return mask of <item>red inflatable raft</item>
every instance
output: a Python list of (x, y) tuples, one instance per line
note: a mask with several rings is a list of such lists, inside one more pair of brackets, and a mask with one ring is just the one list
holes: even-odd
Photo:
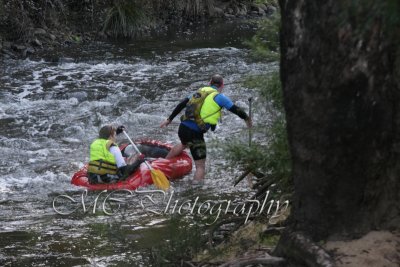
[[(185, 151), (175, 158), (169, 159), (165, 159), (165, 157), (172, 146), (169, 144), (162, 143), (158, 141), (138, 141), (137, 144), (140, 151), (144, 154), (151, 166), (155, 169), (161, 170), (168, 178), (170, 180), (178, 179), (191, 172), (192, 168), (192, 161), (189, 155)], [(140, 167), (129, 177), (126, 180), (111, 184), (89, 184), (87, 176), (87, 165), (74, 174), (71, 181), (72, 184), (85, 187), (91, 190), (105, 190), (126, 189), (133, 190), (140, 187), (153, 184), (150, 171), (143, 162)], [(122, 145), (120, 148), (123, 153), (123, 155), (126, 154), (124, 150), (128, 150), (129, 145)]]

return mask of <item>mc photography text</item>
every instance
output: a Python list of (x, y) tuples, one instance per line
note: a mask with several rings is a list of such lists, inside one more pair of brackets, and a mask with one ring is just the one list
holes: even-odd
[(220, 217), (229, 213), (238, 216), (246, 216), (245, 223), (251, 218), (263, 214), (273, 218), (278, 217), (288, 209), (289, 205), (289, 200), (282, 201), (270, 199), (270, 191), (266, 192), (265, 196), (262, 200), (252, 199), (248, 199), (240, 202), (224, 199), (202, 200), (198, 195), (189, 199), (176, 199), (175, 191), (171, 190), (167, 192), (160, 190), (131, 190), (123, 189), (112, 191), (104, 190), (91, 197), (88, 196), (88, 190), (84, 190), (81, 195), (75, 198), (66, 194), (60, 194), (53, 199), (52, 205), (55, 212), (60, 215), (66, 216), (81, 212), (86, 213), (93, 213), (100, 212), (110, 216), (115, 215), (123, 210), (126, 212), (126, 207), (133, 207), (133, 212), (138, 208), (148, 213), (159, 215), (170, 215), (174, 214), (185, 215), (198, 215), (209, 219), (208, 225), (215, 223)]

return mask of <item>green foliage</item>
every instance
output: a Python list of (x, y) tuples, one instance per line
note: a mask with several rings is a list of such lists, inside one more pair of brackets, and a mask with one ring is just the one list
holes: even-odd
[(269, 136), (269, 142), (265, 145), (258, 144), (250, 147), (244, 145), (236, 140), (229, 143), (225, 146), (225, 151), (228, 158), (230, 160), (236, 165), (240, 166), (244, 169), (256, 170), (265, 174), (266, 178), (274, 183), (279, 185), (279, 189), (285, 192), (291, 192), (291, 182), (290, 178), (291, 168), (291, 163), (288, 143), (287, 138), (285, 119), (279, 118), (272, 123), (267, 129)]
[(399, 1), (395, 0), (388, 0), (385, 9), (385, 16), (388, 26), (389, 29), (393, 29), (395, 27), (399, 26), (400, 22), (400, 5)]
[[(379, 43), (380, 49), (386, 50), (386, 48), (393, 49), (393, 53), (392, 57), (395, 61), (400, 62), (400, 48), (399, 50), (400, 38), (399, 32), (400, 26), (400, 2), (397, 0), (385, 0), (383, 1), (367, 0), (362, 1), (358, 0), (348, 1), (343, 0), (339, 2), (340, 13), (339, 11), (338, 22), (339, 32), (344, 32), (351, 33), (351, 42), (363, 45), (360, 49), (373, 49), (370, 47)], [(400, 70), (397, 63), (394, 66), (394, 73), (399, 74)]]
[(146, 19), (146, 15), (144, 9), (140, 7), (140, 5), (134, 1), (122, 0), (117, 0), (111, 8), (109, 8), (104, 24), (103, 31), (109, 32), (112, 36), (117, 37), (124, 37), (129, 38), (133, 37), (137, 34), (142, 31), (145, 26), (149, 25), (149, 20)]
[(227, 156), (234, 164), (239, 166), (243, 169), (255, 170), (264, 173), (267, 179), (278, 185), (280, 190), (286, 192), (291, 192), (292, 186), (290, 177), (291, 169), (291, 162), (286, 127), (282, 90), (278, 72), (274, 72), (270, 74), (248, 77), (244, 83), (246, 87), (258, 89), (260, 97), (259, 101), (260, 107), (256, 112), (267, 114), (271, 117), (272, 121), (261, 128), (254, 128), (258, 143), (251, 146), (245, 145), (239, 141), (235, 140), (225, 146), (225, 151)]
[(367, 0), (362, 1), (356, 0), (351, 1), (341, 1), (340, 5), (343, 11), (340, 16), (338, 25), (343, 26), (343, 23), (350, 23), (354, 32), (360, 36), (369, 37), (373, 34), (370, 33), (378, 28), (382, 28), (387, 37), (394, 37), (398, 38), (398, 31), (400, 24), (400, 2), (397, 0), (387, 0), (383, 1)]
[(83, 40), (82, 39), (80, 36), (76, 35), (71, 35), (70, 37), (73, 42), (79, 43)]
[(272, 17), (261, 20), (258, 24), (258, 30), (256, 34), (249, 40), (245, 41), (244, 43), (251, 48), (253, 56), (256, 58), (260, 58), (264, 60), (271, 61), (275, 61), (279, 60), (280, 56), (279, 51), (279, 38), (280, 20), (280, 16), (277, 11)]
[(280, 79), (278, 72), (274, 72), (269, 75), (258, 75), (247, 77), (244, 82), (244, 86), (250, 88), (257, 88), (263, 101), (272, 104), (274, 108), (278, 111), (283, 112), (284, 108), (283, 107), (283, 97)]
[(234, 140), (226, 144), (225, 148), (225, 152), (228, 152), (227, 157), (232, 161), (240, 166), (244, 169), (257, 170), (267, 165), (267, 160), (266, 156), (267, 152), (267, 147), (259, 145), (255, 146), (246, 146), (242, 143), (237, 140)]
[(195, 225), (191, 225), (181, 217), (173, 217), (169, 222), (167, 226), (168, 230), (168, 234), (166, 242), (154, 245), (151, 250), (151, 256), (148, 260), (148, 266), (180, 266), (182, 261), (189, 261), (204, 248), (206, 240), (199, 226)]
[(269, 247), (275, 247), (277, 245), (280, 238), (280, 235), (270, 235), (272, 236), (262, 237), (262, 244)]

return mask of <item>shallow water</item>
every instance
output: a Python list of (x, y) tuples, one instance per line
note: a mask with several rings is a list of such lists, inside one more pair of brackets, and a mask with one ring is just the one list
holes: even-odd
[[(27, 266), (120, 266), (129, 263), (133, 266), (143, 266), (150, 246), (165, 239), (165, 230), (163, 226), (173, 212), (157, 214), (148, 210), (159, 211), (165, 209), (166, 201), (154, 192), (155, 203), (148, 202), (143, 210), (139, 200), (146, 194), (133, 192), (131, 196), (124, 195), (124, 211), (113, 215), (106, 215), (100, 203), (93, 213), (93, 206), (84, 213), (81, 200), (84, 190), (70, 184), (70, 177), (88, 160), (89, 144), (96, 136), (100, 126), (109, 123), (124, 124), (132, 139), (148, 138), (174, 143), (178, 142), (177, 129), (179, 117), (166, 129), (159, 129), (160, 123), (168, 116), (178, 102), (192, 91), (206, 84), (211, 74), (220, 72), (225, 78), (224, 93), (244, 109), (248, 109), (247, 98), (255, 93), (239, 84), (246, 75), (263, 73), (276, 69), (278, 65), (257, 62), (250, 58), (249, 52), (242, 44), (242, 38), (251, 36), (251, 26), (219, 25), (213, 32), (208, 28), (181, 33), (176, 35), (144, 39), (125, 44), (95, 43), (87, 46), (66, 48), (33, 60), (6, 60), (1, 62), (0, 73), (0, 169), (1, 176), (0, 191), (0, 265)], [(188, 184), (191, 174), (174, 183), (174, 201), (193, 200), (198, 196), (204, 199), (246, 198), (250, 192), (245, 183), (233, 188), (233, 181), (239, 174), (237, 169), (229, 166), (222, 155), (215, 153), (220, 148), (209, 145), (234, 138), (248, 138), (244, 122), (229, 112), (224, 112), (223, 121), (215, 133), (208, 133), (206, 139), (208, 143), (207, 180), (203, 188), (192, 190)], [(98, 195), (99, 204), (105, 197), (97, 192), (88, 192), (87, 203), (92, 203)], [(68, 215), (61, 215), (52, 207), (55, 199), (56, 206), (65, 211), (77, 210)], [(255, 124), (264, 122), (269, 116), (255, 113)], [(59, 197), (66, 194), (70, 199)]]

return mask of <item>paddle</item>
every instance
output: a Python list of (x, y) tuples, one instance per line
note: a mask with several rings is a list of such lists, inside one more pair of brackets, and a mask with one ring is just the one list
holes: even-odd
[[(169, 189), (170, 185), (169, 181), (163, 172), (159, 170), (157, 170), (151, 167), (151, 165), (146, 161), (144, 161), (144, 162), (149, 169), (151, 173), (151, 177), (153, 181), (154, 184), (159, 188), (165, 191)], [(126, 136), (134, 148), (139, 154), (141, 153), (140, 151), (131, 139), (123, 129), (124, 136), (125, 135)]]

